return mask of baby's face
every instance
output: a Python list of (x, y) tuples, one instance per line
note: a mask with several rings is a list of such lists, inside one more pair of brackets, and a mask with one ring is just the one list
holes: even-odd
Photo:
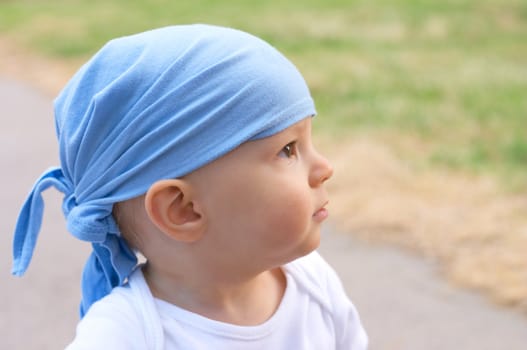
[(208, 238), (214, 240), (212, 245), (219, 254), (225, 255), (234, 262), (250, 264), (264, 268), (276, 267), (306, 254), (317, 248), (320, 238), (320, 225), (327, 217), (328, 196), (323, 183), (331, 177), (333, 170), (328, 161), (315, 150), (311, 138), (311, 118), (308, 117), (281, 132), (270, 137), (245, 143), (225, 156), (209, 164), (190, 175), (190, 180), (195, 183), (202, 210), (206, 217)]

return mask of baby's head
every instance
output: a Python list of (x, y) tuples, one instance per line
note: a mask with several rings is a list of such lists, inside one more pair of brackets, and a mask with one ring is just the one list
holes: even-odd
[[(72, 79), (55, 101), (56, 126), (60, 149), (61, 168), (53, 169), (40, 178), (19, 219), (15, 240), (26, 247), (15, 251), (29, 253), (16, 259), (14, 272), (20, 274), (27, 268), (35, 239), (26, 239), (38, 233), (41, 217), (33, 218), (31, 206), (40, 206), (31, 199), (51, 184), (66, 194), (63, 207), (69, 231), (80, 239), (93, 242), (94, 251), (85, 268), (83, 278), (83, 313), (95, 301), (126, 280), (136, 263), (135, 255), (122, 237), (112, 214), (115, 202), (119, 224), (129, 240), (149, 258), (153, 257), (151, 240), (140, 235), (149, 227), (160, 234), (159, 247), (166, 247), (165, 241), (205, 248), (215, 244), (218, 250), (237, 243), (239, 252), (248, 257), (258, 248), (276, 251), (263, 265), (284, 263), (313, 249), (318, 243), (317, 225), (325, 216), (326, 195), (320, 185), (331, 175), (331, 168), (310, 144), (311, 118), (315, 113), (314, 104), (304, 80), (293, 64), (271, 46), (254, 36), (232, 29), (203, 25), (168, 27), (114, 40), (101, 49)], [(298, 248), (292, 230), (301, 236), (316, 231), (302, 249)], [(222, 232), (213, 239), (202, 237), (213, 232)], [(266, 238), (264, 231), (274, 233)]]
[(177, 274), (191, 266), (197, 271), (203, 271), (216, 277), (223, 276), (222, 280), (244, 276), (255, 276), (264, 271), (278, 267), (314, 250), (319, 244), (320, 224), (327, 216), (326, 206), (328, 199), (323, 184), (332, 174), (332, 168), (313, 146), (311, 138), (311, 118), (306, 118), (269, 137), (243, 143), (232, 151), (182, 177), (157, 181), (141, 196), (118, 203), (113, 208), (123, 236), (148, 259), (150, 271), (162, 271), (170, 267), (172, 273)]

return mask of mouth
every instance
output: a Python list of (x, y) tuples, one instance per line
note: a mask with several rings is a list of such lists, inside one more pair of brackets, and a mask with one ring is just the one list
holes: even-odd
[(320, 222), (324, 221), (329, 215), (329, 212), (326, 207), (328, 203), (328, 201), (327, 201), (317, 210), (316, 210), (312, 217), (315, 221)]

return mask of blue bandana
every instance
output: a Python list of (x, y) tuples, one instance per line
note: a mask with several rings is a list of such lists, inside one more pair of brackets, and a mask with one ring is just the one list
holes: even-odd
[(55, 101), (56, 129), (59, 143), (61, 167), (51, 168), (38, 179), (21, 210), (15, 230), (13, 275), (22, 275), (29, 265), (41, 225), (44, 205), (41, 193), (52, 185), (64, 193), (63, 209), (68, 229), (75, 237), (92, 243), (93, 251), (85, 266), (82, 279), (81, 318), (92, 304), (107, 294), (116, 286), (122, 285), (137, 264), (136, 255), (122, 238), (112, 215), (113, 204), (144, 194), (155, 181), (180, 177), (224, 155), (246, 141), (270, 136), (315, 113), (314, 104), (304, 80), (294, 65), (269, 44), (249, 34), (232, 29), (205, 25), (167, 27), (113, 40), (106, 45), (76, 73)]

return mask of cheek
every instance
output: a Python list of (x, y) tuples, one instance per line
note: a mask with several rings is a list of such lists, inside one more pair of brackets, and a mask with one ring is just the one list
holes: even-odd
[(220, 198), (209, 204), (211, 216), (211, 229), (227, 232), (244, 240), (249, 236), (252, 243), (267, 244), (275, 244), (282, 242), (292, 241), (305, 234), (311, 225), (313, 207), (308, 186), (301, 183), (298, 178), (278, 177), (274, 173), (267, 176), (252, 176), (231, 181), (227, 181), (220, 187), (216, 187), (210, 197)]
[[(283, 264), (312, 251), (318, 247), (320, 240), (319, 232), (313, 223), (310, 199), (296, 193), (286, 191), (282, 191), (280, 197), (280, 202), (273, 205), (269, 204), (266, 208), (260, 211), (261, 216), (256, 219), (261, 221), (258, 225), (253, 225), (250, 237), (251, 242), (246, 245), (252, 247), (257, 251), (262, 252)], [(252, 223), (247, 222), (248, 226)]]
[(293, 241), (304, 235), (308, 229), (311, 222), (312, 209), (311, 200), (300, 184), (293, 184), (289, 183), (288, 185), (272, 187), (260, 192), (257, 196), (253, 196), (240, 210), (246, 210), (245, 224), (259, 231), (253, 233), (270, 243)]
[(292, 234), (303, 231), (303, 229), (309, 222), (311, 216), (311, 212), (309, 202), (309, 198), (297, 192), (284, 190), (280, 192), (280, 194), (273, 203), (267, 203), (264, 211), (266, 214), (266, 219), (276, 230), (289, 232)]

